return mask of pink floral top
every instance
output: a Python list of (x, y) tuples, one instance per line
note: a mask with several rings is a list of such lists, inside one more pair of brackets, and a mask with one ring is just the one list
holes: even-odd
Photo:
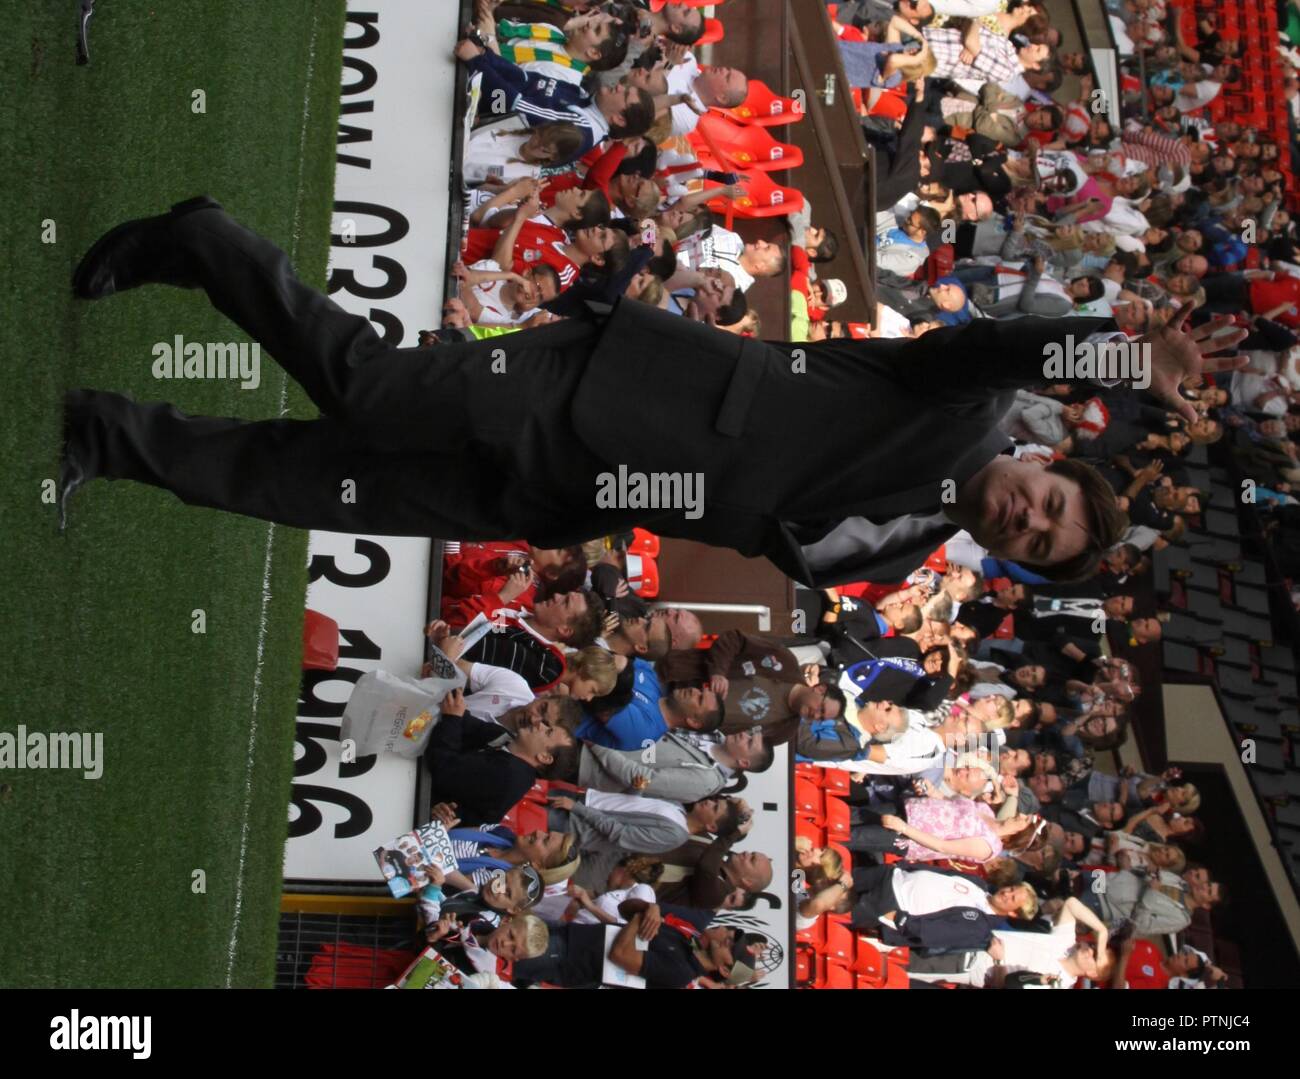
[[(908, 800), (905, 805), (905, 814), (908, 825), (941, 839), (982, 838), (989, 844), (990, 852), (982, 858), (970, 858), (981, 863), (999, 855), (1003, 845), (996, 832), (993, 812), (987, 804), (962, 797), (952, 798), (916, 798)], [(919, 844), (908, 838), (902, 858), (908, 861), (923, 861), (944, 859), (950, 856)]]

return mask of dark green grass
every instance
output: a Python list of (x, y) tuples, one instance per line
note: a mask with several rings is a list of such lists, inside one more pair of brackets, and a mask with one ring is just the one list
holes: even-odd
[[(97, 782), (67, 772), (10, 770), (0, 775), (0, 984), (12, 986), (269, 985), (272, 977), (292, 750), (305, 572), (305, 533), (275, 529), (267, 605), (262, 605), (268, 526), (180, 505), (171, 495), (129, 483), (94, 483), (75, 499), (69, 534), (57, 535), (55, 508), (42, 501), (42, 482), (57, 475), (62, 391), (79, 384), (174, 401), (185, 411), (268, 419), (278, 413), (284, 376), (264, 355), (261, 388), (244, 392), (235, 383), (155, 382), (150, 347), (179, 333), (196, 341), (239, 340), (238, 332), (198, 294), (153, 286), (91, 305), (70, 300), (68, 277), (78, 258), (106, 227), (204, 191), (291, 252), (304, 278), (320, 284), (326, 267), (344, 0), (103, 2), (91, 28), (92, 66), (74, 67), (73, 2), (8, 4), (0, 93), (4, 267), (0, 401), (3, 454), (2, 711), (0, 730), (103, 731), (105, 772)], [(267, 617), (252, 771), (248, 767), (260, 617)], [(252, 786), (237, 939), (231, 949), (247, 789)], [(295, 387), (286, 399), (291, 415), (313, 414)], [(206, 115), (190, 111), (194, 89), (207, 92)], [(193, 610), (206, 612), (207, 634), (191, 633)], [(40, 242), (45, 219), (56, 222), (57, 243)], [(206, 873), (206, 894), (191, 890), (194, 870)]]

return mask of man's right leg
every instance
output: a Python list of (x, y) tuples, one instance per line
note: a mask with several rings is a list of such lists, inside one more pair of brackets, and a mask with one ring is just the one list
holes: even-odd
[(344, 425), (330, 419), (248, 422), (235, 419), (185, 416), (168, 404), (141, 404), (112, 393), (75, 389), (66, 398), (68, 450), (92, 477), (129, 479), (168, 489), (187, 504), (208, 507), (302, 528), (388, 535), (440, 536), (471, 539), (508, 539), (530, 525), (509, 512), (508, 478), (479, 456), (429, 453), (378, 453)]

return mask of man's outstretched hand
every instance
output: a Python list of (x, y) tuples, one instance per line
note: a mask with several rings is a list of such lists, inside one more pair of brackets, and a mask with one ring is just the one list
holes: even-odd
[(1172, 410), (1190, 423), (1199, 418), (1191, 402), (1179, 395), (1179, 385), (1190, 375), (1239, 370), (1247, 365), (1249, 359), (1232, 351), (1247, 335), (1247, 330), (1240, 328), (1217, 334), (1231, 323), (1231, 316), (1219, 316), (1189, 332), (1184, 326), (1194, 306), (1188, 303), (1183, 305), (1163, 327), (1152, 330), (1140, 338), (1140, 342), (1151, 346), (1152, 369), (1150, 391)]

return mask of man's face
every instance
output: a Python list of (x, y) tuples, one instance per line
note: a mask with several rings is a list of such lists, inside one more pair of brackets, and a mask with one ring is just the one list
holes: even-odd
[(1052, 114), (1047, 109), (1037, 109), (1027, 114), (1025, 123), (1030, 130), (1043, 131), (1050, 131), (1054, 127)]
[(1133, 609), (1133, 596), (1125, 594), (1107, 598), (1103, 603), (1103, 609), (1108, 617), (1118, 619), (1126, 619), (1131, 616)]
[(732, 883), (748, 892), (759, 892), (770, 883), (772, 876), (772, 863), (770, 857), (758, 852), (737, 852), (730, 855), (727, 861), (727, 875)]
[(727, 735), (724, 740), (724, 746), (726, 750), (742, 769), (749, 767), (751, 763), (757, 759), (763, 750), (763, 736), (760, 728), (753, 729)]
[(1082, 730), (1091, 737), (1102, 738), (1112, 734), (1118, 729), (1118, 720), (1111, 716), (1093, 716), (1084, 722)]
[(1027, 690), (1039, 689), (1045, 682), (1046, 674), (1045, 668), (1040, 665), (1026, 665), (1016, 669), (1014, 678), (1018, 686)]
[(705, 69), (695, 80), (694, 90), (706, 104), (721, 104), (726, 101), (736, 104), (744, 100), (748, 89), (748, 81), (744, 72), (734, 68), (713, 66)]
[(934, 9), (928, 0), (901, 0), (899, 7), (899, 12), (906, 20), (914, 25), (918, 25), (933, 15)]
[(810, 225), (805, 230), (803, 241), (803, 245), (806, 251), (810, 256), (816, 254), (817, 250), (824, 241), (826, 236), (826, 229)]
[(781, 247), (765, 240), (760, 239), (745, 244), (744, 251), (753, 274), (760, 277), (771, 276), (777, 272), (782, 264), (783, 252)]
[(702, 31), (703, 15), (701, 9), (669, 4), (661, 13), (669, 31), (674, 34), (689, 33), (694, 34)]
[(1032, 43), (1017, 51), (1023, 67), (1029, 70), (1036, 70), (1049, 55), (1050, 49), (1046, 44)]
[(901, 710), (891, 701), (877, 701), (868, 703), (858, 711), (858, 719), (864, 730), (874, 737), (899, 728), (901, 724)]
[(1027, 750), (1020, 748), (1001, 751), (999, 759), (999, 769), (1002, 775), (1019, 775), (1028, 771), (1032, 763), (1032, 758)]
[(1197, 254), (1187, 254), (1176, 260), (1175, 267), (1178, 272), (1192, 275), (1197, 278), (1203, 277), (1208, 272), (1208, 262), (1204, 256)]
[(677, 687), (672, 692), (673, 701), (678, 711), (687, 719), (699, 720), (716, 712), (718, 705), (717, 695), (708, 687)]
[(603, 225), (578, 229), (573, 235), (575, 246), (584, 254), (599, 264), (603, 263), (605, 253), (613, 247), (619, 235), (618, 230)]
[(553, 762), (555, 751), (573, 744), (573, 737), (568, 731), (544, 721), (537, 725), (521, 726), (516, 736), (515, 743), (523, 755), (544, 765)]
[(1086, 838), (1082, 833), (1067, 831), (1064, 834), (1063, 850), (1066, 858), (1075, 859), (1083, 855), (1088, 845)]
[(992, 201), (989, 195), (983, 192), (961, 194), (956, 198), (962, 219), (971, 222), (983, 220), (992, 214)]
[(683, 608), (670, 607), (655, 612), (651, 615), (652, 621), (657, 618), (662, 620), (670, 632), (671, 646), (674, 649), (692, 648), (702, 637), (702, 626), (698, 617), (692, 612)]
[(1047, 470), (1039, 466), (1003, 455), (996, 457), (958, 491), (953, 519), (970, 531), (974, 538), (994, 555), (1044, 567), (1066, 561), (1082, 553), (1089, 545), (1088, 511), (1082, 490), (1074, 480)]
[(1031, 790), (1041, 803), (1050, 803), (1059, 799), (1064, 788), (1064, 782), (1060, 776), (1052, 775), (1034, 775), (1029, 778), (1028, 782)]
[(798, 687), (796, 699), (801, 717), (810, 720), (835, 718), (839, 713), (839, 702), (827, 699), (827, 686), (819, 685), (811, 687)]
[(558, 593), (550, 598), (536, 603), (534, 607), (534, 620), (540, 624), (546, 626), (562, 640), (572, 635), (572, 625), (575, 620), (585, 614), (588, 606), (583, 592), (575, 592)]
[(965, 305), (966, 299), (961, 288), (951, 283), (945, 283), (936, 285), (930, 289), (930, 295), (938, 308), (943, 311), (953, 313), (960, 311)]
[(1161, 635), (1161, 627), (1159, 621), (1154, 618), (1142, 618), (1132, 621), (1131, 626), (1133, 634), (1139, 643), (1147, 643), (1151, 641), (1158, 640)]
[(712, 834), (716, 832), (723, 817), (727, 813), (728, 807), (727, 799), (720, 797), (712, 797), (697, 802), (692, 811), (694, 817), (705, 830)]
[(1124, 820), (1124, 813), (1123, 806), (1117, 802), (1094, 803), (1094, 815), (1105, 828), (1112, 829), (1118, 826)]
[(600, 12), (593, 12), (573, 16), (565, 23), (565, 34), (568, 52), (579, 59), (590, 61), (599, 59), (601, 54), (601, 46), (610, 36), (617, 20), (611, 15)]
[(625, 111), (632, 96), (632, 88), (629, 84), (620, 83), (612, 86), (603, 87), (596, 91), (595, 102), (599, 110), (612, 125), (619, 126), (623, 125), (625, 121)]

